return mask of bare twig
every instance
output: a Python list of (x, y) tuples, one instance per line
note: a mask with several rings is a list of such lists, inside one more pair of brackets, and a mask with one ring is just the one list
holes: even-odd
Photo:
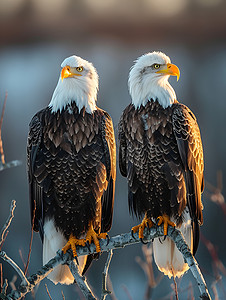
[(226, 293), (225, 290), (223, 282), (222, 284), (222, 279), (221, 272), (225, 277), (226, 273), (226, 269), (224, 265), (218, 256), (217, 250), (214, 244), (212, 243), (207, 239), (205, 237), (202, 233), (201, 236), (201, 241), (203, 242), (212, 258), (212, 266), (215, 280), (211, 286), (214, 293), (215, 299), (218, 299), (217, 289), (217, 285), (218, 283), (221, 287), (224, 297), (226, 297)]
[(207, 192), (207, 196), (209, 197), (211, 201), (217, 204), (222, 210), (225, 216), (226, 214), (226, 205), (224, 197), (222, 193), (223, 187), (223, 175), (221, 170), (218, 170), (217, 175), (217, 185), (216, 187), (207, 181), (206, 182), (206, 187), (210, 192), (211, 193)]
[(10, 168), (18, 166), (22, 164), (22, 162), (18, 160), (15, 160), (4, 164), (0, 163), (0, 171)]
[(9, 283), (10, 287), (13, 289), (11, 290), (16, 290), (15, 282), (17, 281), (17, 277), (15, 274), (12, 279)]
[(23, 283), (29, 284), (29, 283), (26, 277), (23, 272), (17, 264), (3, 251), (0, 251), (0, 257), (7, 262), (14, 268), (21, 278)]
[(30, 260), (32, 245), (33, 240), (34, 224), (36, 209), (36, 202), (34, 199), (34, 206), (33, 215), (32, 222), (31, 235), (29, 247), (29, 251), (28, 255), (27, 262), (24, 273), (26, 275), (28, 268)]
[(6, 236), (8, 233), (7, 234), (7, 229), (8, 229), (14, 216), (14, 212), (16, 205), (16, 201), (14, 200), (12, 200), (10, 208), (10, 213), (8, 218), (1, 231), (0, 240), (0, 251), (2, 247)]
[(3, 295), (6, 295), (7, 290), (8, 286), (8, 281), (6, 278), (5, 281), (3, 285), (2, 292)]
[(65, 300), (65, 297), (63, 291), (61, 291), (61, 292), (63, 299), (64, 300)]
[(108, 252), (108, 256), (105, 264), (104, 270), (102, 274), (102, 291), (101, 300), (105, 300), (106, 296), (110, 294), (111, 294), (111, 292), (107, 290), (107, 280), (108, 272), (110, 264), (113, 254), (113, 250), (112, 249)]
[(226, 269), (222, 262), (221, 261), (218, 256), (216, 248), (213, 243), (211, 243), (207, 238), (206, 240), (205, 236), (201, 233), (200, 237), (202, 242), (203, 242), (206, 247), (208, 251), (211, 256), (214, 266), (214, 274), (216, 278), (220, 276), (219, 272), (220, 270), (223, 275), (226, 275)]
[(70, 252), (69, 252), (64, 255), (63, 256), (61, 250), (58, 254), (33, 275), (27, 278), (27, 282), (25, 283), (22, 281), (20, 285), (18, 286), (17, 291), (13, 291), (8, 295), (6, 299), (11, 300), (22, 299), (20, 298), (24, 296), (28, 293), (36, 286), (46, 277), (48, 276), (51, 271), (53, 271), (54, 268), (60, 264), (66, 264), (68, 260), (72, 259)]
[(121, 285), (121, 286), (127, 296), (127, 299), (129, 300), (133, 300), (133, 299), (126, 285), (124, 284)]
[(23, 264), (24, 270), (26, 268), (26, 264), (24, 258), (23, 259), (23, 254), (21, 249), (19, 249), (19, 253), (21, 260)]
[(52, 300), (52, 298), (50, 294), (48, 289), (47, 284), (45, 284), (46, 290), (48, 295), (50, 299), (51, 300)]
[(216, 281), (212, 283), (211, 287), (213, 291), (214, 295), (214, 300), (219, 300), (219, 297), (216, 284)]
[(69, 262), (69, 267), (71, 272), (74, 277), (76, 282), (79, 286), (83, 294), (87, 300), (96, 300), (96, 299), (88, 285), (85, 277), (80, 275), (77, 264), (76, 264), (74, 259)]
[(176, 300), (179, 300), (178, 295), (178, 291), (177, 284), (173, 270), (172, 271), (173, 276), (174, 288), (175, 296)]
[(0, 294), (2, 292), (3, 284), (3, 275), (2, 264), (0, 264)]
[(108, 290), (112, 291), (111, 292), (110, 296), (112, 300), (117, 300), (117, 299), (114, 292), (113, 286), (111, 280), (110, 275), (108, 275), (107, 280), (107, 286)]
[(0, 148), (1, 160), (2, 164), (5, 164), (5, 159), (4, 155), (3, 146), (1, 134), (2, 128), (3, 119), (5, 110), (6, 102), (8, 94), (7, 92), (6, 92), (3, 106), (1, 115), (0, 124)]
[(4, 235), (3, 239), (0, 244), (0, 250), (1, 252), (1, 248), (2, 248), (5, 241), (8, 235), (9, 231), (10, 230), (7, 230)]
[(152, 244), (149, 245), (151, 246), (143, 245), (142, 248), (143, 253), (145, 260), (143, 261), (140, 257), (136, 257), (136, 261), (140, 266), (143, 270), (145, 274), (147, 277), (147, 287), (145, 295), (145, 299), (147, 300), (151, 299), (152, 292), (155, 287), (157, 286), (164, 276), (163, 273), (159, 272), (160, 273), (157, 278), (158, 279), (155, 279), (153, 269), (153, 251)]
[(205, 282), (201, 272), (198, 266), (197, 262), (191, 253), (191, 252), (188, 246), (184, 240), (180, 232), (180, 231), (169, 228), (168, 233), (169, 237), (174, 241), (178, 249), (182, 254), (185, 260), (188, 264), (191, 271), (198, 285), (199, 290), (201, 294), (200, 297), (202, 299), (211, 299)]
[(191, 300), (195, 300), (194, 296), (193, 287), (191, 282), (189, 282), (189, 288), (191, 295)]

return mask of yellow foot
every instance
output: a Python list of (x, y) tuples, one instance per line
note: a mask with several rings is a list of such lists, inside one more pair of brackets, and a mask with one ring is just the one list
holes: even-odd
[(151, 228), (154, 224), (150, 219), (145, 216), (143, 220), (140, 224), (133, 227), (132, 228), (132, 233), (136, 233), (139, 229), (139, 238), (142, 239), (144, 238), (143, 232), (145, 227)]
[(69, 239), (65, 246), (62, 249), (62, 250), (64, 254), (71, 248), (73, 253), (73, 256), (76, 257), (77, 257), (76, 246), (76, 245), (85, 246), (85, 240), (83, 239), (78, 239), (71, 234)]
[(101, 233), (99, 234), (94, 231), (92, 224), (91, 224), (87, 233), (86, 237), (85, 242), (88, 242), (89, 244), (93, 241), (96, 247), (96, 252), (100, 252), (101, 250), (99, 242), (99, 239), (106, 239), (107, 237), (107, 233)]
[(106, 239), (107, 237), (107, 233), (101, 233), (99, 234), (94, 231), (92, 224), (91, 224), (87, 232), (86, 237), (85, 239), (78, 239), (72, 235), (70, 237), (67, 243), (62, 249), (62, 250), (64, 254), (68, 251), (66, 250), (72, 249), (73, 255), (75, 257), (77, 257), (76, 246), (85, 246), (88, 241), (89, 244), (93, 241), (96, 247), (96, 252), (100, 252), (101, 250), (99, 242), (99, 239)]
[(177, 225), (173, 222), (169, 220), (171, 219), (165, 214), (163, 215), (158, 217), (157, 220), (159, 220), (157, 224), (159, 227), (163, 222), (164, 226), (164, 236), (168, 235), (167, 234), (169, 224), (170, 225), (174, 227)]

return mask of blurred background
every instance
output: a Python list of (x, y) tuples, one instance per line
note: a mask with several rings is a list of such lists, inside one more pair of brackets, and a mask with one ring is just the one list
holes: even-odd
[[(6, 162), (16, 159), (23, 161), (21, 166), (0, 172), (0, 229), (8, 215), (11, 199), (17, 200), (17, 206), (9, 234), (2, 249), (23, 268), (20, 251), (26, 262), (30, 238), (30, 223), (27, 180), (26, 173), (26, 142), (29, 122), (37, 111), (48, 105), (59, 77), (61, 61), (74, 53), (93, 63), (99, 73), (100, 81), (100, 89), (98, 97), (98, 105), (110, 113), (113, 119), (117, 136), (117, 124), (123, 110), (130, 102), (127, 86), (128, 72), (135, 59), (146, 52), (157, 50), (165, 52), (180, 69), (181, 77), (178, 83), (174, 77), (170, 81), (176, 92), (179, 101), (190, 107), (197, 117), (201, 131), (204, 149), (206, 189), (203, 196), (204, 208), (204, 224), (201, 229), (203, 237), (196, 257), (199, 263), (213, 299), (226, 299), (226, 272), (224, 267), (226, 263), (225, 212), (223, 179), (226, 178), (226, 141), (225, 137), (226, 115), (226, 0), (219, 0), (64, 0), (0, 0), (0, 110), (1, 112), (6, 90), (8, 95), (2, 129), (2, 136)], [(144, 299), (147, 286), (147, 276), (142, 269), (140, 259), (145, 260), (140, 244), (115, 251), (109, 270), (114, 292), (116, 299)], [(118, 171), (113, 225), (110, 236), (130, 231), (130, 227), (138, 223), (128, 213), (126, 181)], [(49, 299), (45, 287), (45, 282), (53, 299), (62, 299), (61, 289), (67, 299), (83, 299), (76, 286), (54, 286), (50, 281), (44, 280), (36, 292), (35, 299)], [(178, 283), (179, 299), (198, 299), (199, 292), (192, 276), (189, 271)], [(103, 254), (98, 262), (94, 262), (88, 274), (88, 280), (97, 296), (100, 296), (102, 275), (106, 254)], [(29, 274), (36, 272), (42, 266), (42, 252), (41, 243), (38, 233), (34, 235)], [(172, 299), (172, 280), (164, 277), (152, 291), (152, 299)], [(7, 264), (3, 263), (3, 276), (11, 281), (15, 273)], [(161, 274), (153, 264), (155, 279)], [(25, 299), (32, 299), (31, 295), (27, 295)]]

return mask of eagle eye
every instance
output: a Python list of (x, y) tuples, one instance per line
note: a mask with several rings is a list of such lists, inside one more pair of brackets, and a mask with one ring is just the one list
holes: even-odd
[(160, 64), (153, 64), (153, 68), (155, 69), (159, 69), (160, 68)]
[(81, 66), (79, 67), (78, 67), (75, 69), (79, 72), (81, 72), (85, 69)]

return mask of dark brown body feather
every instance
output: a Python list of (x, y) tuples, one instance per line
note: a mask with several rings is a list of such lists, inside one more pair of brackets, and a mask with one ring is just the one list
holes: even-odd
[(203, 152), (201, 139), (199, 129), (195, 117), (192, 113), (186, 106), (179, 103), (175, 103), (170, 107), (164, 108), (156, 101), (148, 101), (146, 105), (136, 109), (131, 103), (124, 111), (119, 124), (119, 137), (120, 141), (119, 158), (119, 164), (122, 175), (127, 177), (128, 182), (129, 204), (130, 211), (135, 213), (138, 217), (142, 217), (146, 211), (148, 216), (155, 219), (161, 215), (166, 214), (176, 220), (177, 225), (181, 224), (183, 220), (183, 211), (187, 205), (193, 222), (194, 240), (194, 253), (198, 247), (199, 226), (203, 221), (202, 212), (201, 193), (203, 190)]
[(28, 169), (30, 192), (31, 218), (35, 199), (36, 203), (36, 213), (35, 217), (34, 230), (40, 232), (43, 239), (43, 226), (46, 219), (53, 219), (56, 228), (61, 230), (66, 239), (72, 234), (78, 238), (86, 232), (90, 221), (92, 221), (94, 228), (97, 232), (105, 232), (109, 231), (112, 223), (116, 170), (116, 158), (115, 141), (112, 121), (110, 117), (107, 113), (100, 109), (95, 110), (92, 114), (86, 113), (84, 109), (79, 113), (77, 106), (73, 103), (69, 108), (72, 113), (69, 112), (67, 107), (60, 112), (55, 113), (51, 113), (51, 109), (47, 108), (37, 113), (33, 118), (30, 124), (30, 129), (28, 139)]

